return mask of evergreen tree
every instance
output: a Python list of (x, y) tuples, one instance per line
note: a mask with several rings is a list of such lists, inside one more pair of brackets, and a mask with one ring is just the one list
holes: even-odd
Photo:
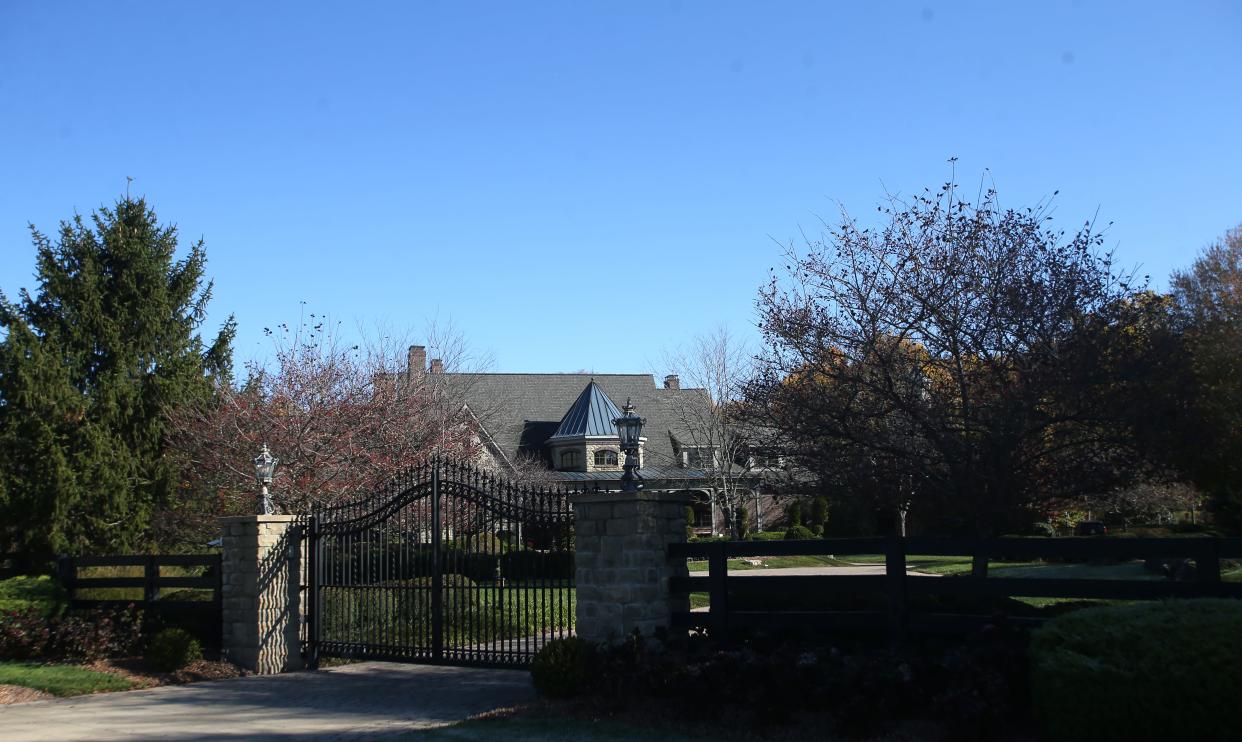
[(57, 553), (117, 552), (135, 549), (148, 539), (152, 509), (171, 500), (177, 475), (165, 454), (167, 415), (175, 406), (207, 398), (217, 382), (228, 383), (234, 325), (231, 316), (209, 346), (198, 334), (211, 293), (211, 282), (204, 284), (205, 250), (200, 240), (179, 260), (176, 227), (161, 225), (144, 201), (125, 198), (111, 208), (100, 208), (89, 223), (79, 216), (62, 224), (55, 243), (32, 226), (38, 288), (33, 296), (23, 288), (15, 302), (0, 294), (0, 513), (0, 550), (39, 560)]

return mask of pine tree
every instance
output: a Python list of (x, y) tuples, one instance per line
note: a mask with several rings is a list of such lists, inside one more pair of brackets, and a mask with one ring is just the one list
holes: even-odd
[(125, 198), (111, 208), (99, 208), (89, 224), (80, 216), (61, 224), (56, 243), (30, 226), (37, 255), (37, 293), (22, 289), (16, 302), (0, 294), (0, 482), (0, 550), (39, 560), (57, 553), (124, 552), (147, 542), (152, 509), (171, 500), (177, 476), (165, 452), (167, 413), (176, 406), (209, 396), (217, 382), (228, 382), (234, 324), (231, 316), (209, 346), (198, 334), (211, 293), (211, 282), (204, 284), (205, 250), (200, 239), (183, 259), (177, 259), (177, 228), (159, 223), (144, 201)]

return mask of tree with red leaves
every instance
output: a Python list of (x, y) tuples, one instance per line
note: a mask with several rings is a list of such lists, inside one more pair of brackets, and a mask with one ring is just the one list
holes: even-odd
[[(181, 408), (172, 413), (173, 450), (183, 473), (178, 504), (160, 520), (166, 531), (210, 533), (219, 514), (256, 512), (257, 496), (252, 460), (265, 443), (280, 460), (271, 489), (273, 503), (281, 513), (306, 513), (313, 504), (337, 502), (371, 493), (401, 470), (434, 453), (457, 458), (473, 457), (477, 440), (457, 390), (443, 383), (443, 375), (416, 369), (398, 373), (396, 350), (405, 344), (386, 338), (361, 346), (345, 346), (326, 321), (310, 315), (310, 321), (267, 331), (276, 346), (271, 366), (249, 363), (246, 381), (239, 386), (221, 385), (211, 402)], [(447, 365), (465, 359), (463, 343), (457, 338), (436, 344)]]

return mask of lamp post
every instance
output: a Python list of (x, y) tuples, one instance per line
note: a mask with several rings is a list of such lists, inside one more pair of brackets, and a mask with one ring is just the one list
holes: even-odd
[(253, 459), (256, 479), (261, 488), (260, 493), (259, 511), (261, 515), (272, 515), (274, 512), (268, 488), (272, 483), (275, 469), (280, 460), (272, 455), (266, 443), (264, 443), (261, 453)]
[(634, 407), (628, 398), (623, 409), (624, 415), (612, 421), (617, 428), (621, 447), (625, 454), (624, 473), (621, 479), (621, 492), (638, 492), (642, 487), (642, 478), (637, 472), (639, 465), (638, 452), (642, 427), (645, 423), (645, 419), (634, 414)]

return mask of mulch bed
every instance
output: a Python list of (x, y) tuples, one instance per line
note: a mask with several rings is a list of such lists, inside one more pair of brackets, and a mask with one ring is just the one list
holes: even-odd
[(186, 667), (171, 673), (160, 672), (147, 666), (141, 658), (101, 659), (82, 665), (86, 669), (119, 675), (135, 683), (135, 687), (143, 688), (240, 677), (253, 674), (225, 661), (201, 659), (191, 663)]
[(38, 690), (15, 685), (0, 684), (0, 705), (21, 703), (44, 700), (55, 698), (52, 694)]

